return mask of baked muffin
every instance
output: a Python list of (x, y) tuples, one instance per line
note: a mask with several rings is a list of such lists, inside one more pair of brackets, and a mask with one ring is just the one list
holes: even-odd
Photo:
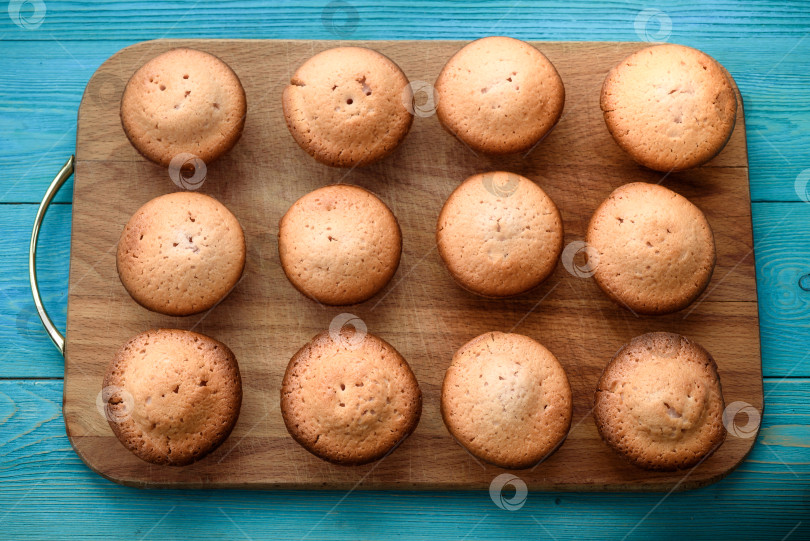
[(155, 329), (138, 334), (122, 346), (108, 367), (104, 380), (101, 401), (110, 426), (117, 437), (126, 448), (141, 459), (154, 464), (181, 466), (199, 460), (214, 450), (228, 437), (236, 423), (240, 411), (242, 396), (241, 378), (236, 358), (227, 346), (209, 337), (194, 332), (172, 329)]
[(362, 302), (373, 296), (387, 284), (393, 276), (399, 264), (402, 246), (402, 236), (397, 220), (389, 208), (371, 192), (356, 186), (340, 184), (323, 187), (307, 194), (294, 203), (280, 221), (278, 237), (279, 253), (282, 267), (290, 282), (303, 294), (323, 304), (344, 305)]
[(356, 330), (343, 328), (339, 331), (325, 331), (317, 335), (291, 358), (284, 376), (281, 391), (281, 411), (287, 430), (295, 440), (311, 453), (323, 459), (337, 464), (356, 465), (372, 462), (390, 453), (415, 429), (421, 414), (421, 393), (416, 378), (404, 358), (389, 344), (380, 338), (368, 333), (357, 334)]
[(128, 81), (122, 97), (120, 115), (124, 131), (135, 148), (148, 159), (168, 167), (173, 158), (181, 154), (192, 154), (207, 164), (229, 151), (239, 139), (244, 128), (246, 112), (246, 96), (239, 78), (225, 62), (213, 55), (189, 48), (176, 48), (161, 54), (145, 63)]
[(592, 263), (594, 279), (603, 291), (617, 303), (639, 314), (662, 314), (677, 311), (689, 305), (704, 291), (710, 280), (715, 264), (715, 245), (712, 230), (701, 210), (681, 195), (659, 185), (643, 183), (631, 183), (617, 188), (596, 210), (590, 221), (585, 239), (597, 257)]
[(438, 100), (436, 112), (443, 127), (474, 151), (489, 154), (506, 154), (528, 151), (544, 138), (560, 119), (564, 107), (565, 93), (562, 80), (551, 62), (536, 48), (522, 41), (507, 37), (487, 37), (472, 42), (456, 53), (443, 68), (435, 84)]
[(608, 129), (618, 145), (638, 163), (651, 169), (665, 172), (682, 170), (699, 166), (709, 161), (721, 151), (731, 136), (736, 120), (737, 101), (732, 83), (725, 69), (711, 57), (696, 49), (674, 44), (662, 44), (645, 48), (629, 56), (609, 72), (602, 87), (601, 106)]
[(563, 247), (563, 226), (560, 214), (555, 204), (540, 187), (530, 180), (517, 174), (504, 172), (492, 172), (474, 175), (463, 182), (448, 198), (439, 215), (436, 237), (438, 250), (448, 270), (459, 285), (471, 292), (488, 297), (508, 297), (528, 291), (543, 282), (554, 270)]
[(722, 444), (726, 433), (722, 420), (724, 403), (716, 365), (710, 354), (699, 345), (678, 334), (656, 332), (639, 336), (621, 348), (605, 369), (599, 381), (595, 395), (594, 418), (601, 437), (615, 451), (635, 465), (646, 469), (667, 471), (691, 467), (701, 462)]
[(441, 410), (444, 423), (455, 439), (476, 457), (503, 468), (516, 469), (531, 467), (542, 461), (561, 445), (570, 427), (572, 412), (572, 394), (565, 371), (553, 354), (535, 340), (522, 335), (497, 332), (488, 332), (473, 339), (456, 351), (442, 385)]
[(117, 270), (122, 283), (134, 300), (149, 310), (173, 316), (185, 316), (208, 310), (224, 298), (235, 287), (244, 270), (246, 255), (245, 237), (238, 220), (225, 206), (210, 196), (193, 192), (176, 192), (154, 198), (136, 211), (123, 230), (117, 248)]
[(283, 93), (282, 104), (287, 125), (296, 142), (316, 160), (329, 166), (348, 167), (367, 165), (384, 157), (397, 147), (410, 129), (413, 118), (406, 106), (411, 92), (408, 79), (398, 66), (387, 57), (371, 49), (359, 47), (338, 47), (321, 52), (309, 59), (297, 69)]

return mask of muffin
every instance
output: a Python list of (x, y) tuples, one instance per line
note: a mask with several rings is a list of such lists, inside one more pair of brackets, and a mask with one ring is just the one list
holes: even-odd
[(530, 467), (542, 461), (561, 445), (570, 427), (572, 415), (572, 393), (565, 371), (553, 354), (535, 340), (523, 335), (489, 332), (475, 338), (460, 348), (455, 354), (444, 378), (441, 397), (441, 411), (444, 422), (453, 437), (472, 454), (482, 460), (503, 468), (518, 469)]
[(138, 334), (122, 346), (108, 367), (103, 383), (101, 401), (110, 426), (117, 437), (126, 448), (144, 461), (161, 465), (183, 466), (199, 460), (217, 448), (228, 437), (236, 423), (241, 406), (242, 392), (240, 373), (235, 356), (227, 346), (209, 337), (194, 332), (172, 329), (155, 329)]
[(710, 354), (699, 345), (678, 334), (657, 332), (640, 335), (621, 348), (605, 369), (599, 381), (595, 395), (594, 418), (602, 439), (619, 454), (634, 465), (646, 469), (670, 471), (694, 466), (700, 463), (723, 443), (726, 433), (722, 420), (724, 403), (716, 364)]
[(147, 309), (167, 315), (184, 316), (208, 310), (220, 301), (235, 287), (244, 270), (246, 255), (245, 237), (242, 228), (234, 215), (222, 204), (210, 196), (193, 192), (175, 192), (152, 199), (135, 212), (123, 230), (117, 248), (117, 270), (122, 283), (133, 299)]
[(586, 236), (586, 242), (597, 256), (591, 264), (594, 278), (601, 289), (617, 303), (639, 314), (664, 314), (680, 310), (692, 303), (704, 290), (709, 283), (715, 264), (715, 245), (711, 227), (700, 209), (685, 198), (663, 186), (644, 183), (631, 183), (617, 188), (596, 210), (590, 221)]
[(651, 169), (665, 172), (682, 170), (699, 166), (707, 162), (720, 152), (729, 140), (735, 124), (737, 105), (735, 91), (726, 70), (712, 58), (699, 50), (675, 44), (663, 44), (645, 48), (629, 56), (607, 74), (601, 93), (601, 107), (607, 127), (617, 144), (636, 162)]
[(563, 247), (563, 226), (560, 214), (555, 204), (540, 187), (530, 180), (517, 174), (504, 172), (491, 172), (472, 176), (464, 181), (447, 199), (438, 218), (436, 238), (440, 255), (450, 273), (459, 285), (471, 292), (488, 297), (508, 297), (528, 291), (543, 282), (554, 270)]
[(323, 459), (337, 464), (356, 465), (372, 462), (389, 454), (415, 429), (421, 414), (421, 393), (416, 378), (404, 358), (388, 343), (376, 336), (345, 328), (340, 330), (321, 332), (291, 358), (284, 376), (281, 391), (281, 411), (288, 432), (306, 450)]
[(522, 41), (506, 37), (486, 37), (466, 45), (449, 60), (442, 70), (435, 84), (438, 101), (436, 110), (438, 118), (443, 127), (474, 151), (489, 154), (506, 154), (528, 151), (544, 138), (560, 119), (565, 101), (565, 93), (562, 80), (551, 62), (534, 47)]
[(246, 96), (239, 78), (225, 62), (213, 55), (189, 48), (176, 48), (161, 54), (144, 64), (131, 78), (126, 85), (121, 102), (120, 115), (123, 129), (133, 146), (146, 158), (164, 166), (169, 166), (173, 158), (181, 154), (192, 154), (205, 163), (215, 160), (230, 150), (240, 138), (244, 127), (246, 112)]
[(413, 118), (406, 106), (411, 91), (407, 77), (392, 60), (373, 50), (360, 47), (338, 47), (321, 52), (310, 58), (296, 70), (282, 96), (282, 106), (288, 128), (298, 145), (319, 162), (335, 167), (350, 167), (366, 165), (383, 158), (397, 147), (410, 129)]
[(402, 236), (397, 220), (389, 208), (372, 193), (360, 187), (339, 184), (321, 188), (307, 194), (294, 203), (280, 220), (278, 238), (279, 252), (282, 268), (293, 286), (305, 295), (321, 303), (331, 305), (344, 305), (362, 302), (373, 296), (387, 284), (393, 276), (399, 264), (402, 246)]

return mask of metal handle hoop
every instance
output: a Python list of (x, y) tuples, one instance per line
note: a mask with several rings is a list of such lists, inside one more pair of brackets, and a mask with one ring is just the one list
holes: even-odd
[(35, 306), (44, 327), (57, 349), (64, 355), (65, 349), (65, 337), (56, 327), (49, 316), (43, 304), (37, 281), (36, 264), (36, 252), (39, 234), (45, 214), (57, 192), (74, 172), (75, 157), (71, 155), (49, 186), (39, 206), (33, 227), (29, 249), (29, 279)]

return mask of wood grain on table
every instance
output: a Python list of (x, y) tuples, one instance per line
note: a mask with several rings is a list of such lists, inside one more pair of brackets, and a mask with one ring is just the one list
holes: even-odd
[[(810, 207), (796, 189), (796, 177), (810, 165), (810, 98), (810, 36), (810, 13), (805, 2), (736, 1), (651, 3), (609, 1), (572, 4), (489, 0), (461, 3), (421, 0), (380, 5), (371, 1), (348, 0), (342, 5), (351, 18), (343, 36), (323, 21), (327, 0), (304, 4), (237, 1), (111, 2), (46, 0), (47, 12), (41, 26), (28, 30), (17, 26), (0, 10), (0, 164), (5, 175), (0, 190), (0, 271), (0, 531), (0, 536), (19, 539), (26, 531), (36, 536), (148, 538), (187, 534), (215, 538), (393, 538), (482, 537), (568, 539), (597, 536), (607, 538), (684, 537), (801, 539), (810, 536), (810, 478), (810, 357), (810, 295), (798, 283), (810, 270)], [(730, 69), (745, 99), (766, 405), (761, 433), (749, 459), (735, 472), (717, 485), (663, 498), (657, 495), (532, 493), (519, 511), (509, 512), (495, 506), (487, 493), (276, 493), (144, 491), (117, 486), (88, 471), (69, 447), (61, 418), (62, 360), (38, 326), (26, 282), (25, 258), (35, 207), (51, 178), (74, 148), (76, 111), (85, 85), (98, 65), (121, 48), (140, 40), (170, 37), (339, 39), (469, 39), (497, 33), (532, 40), (639, 40), (635, 24), (644, 8), (659, 8), (671, 22), (669, 41), (702, 48)], [(61, 326), (64, 322), (71, 193), (69, 184), (58, 197), (63, 204), (49, 210), (40, 246), (40, 277), (45, 283), (45, 301)]]

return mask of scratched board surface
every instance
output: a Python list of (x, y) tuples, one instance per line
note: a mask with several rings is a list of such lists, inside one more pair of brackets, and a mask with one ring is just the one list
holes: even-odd
[[(557, 67), (567, 88), (564, 118), (546, 140), (527, 155), (496, 158), (475, 155), (441, 129), (434, 115), (418, 116), (408, 137), (392, 155), (372, 166), (345, 171), (319, 165), (295, 145), (284, 123), (279, 96), (295, 68), (309, 56), (337, 43), (305, 41), (176, 40), (144, 42), (120, 51), (101, 66), (88, 85), (79, 113), (67, 331), (64, 413), (68, 434), (77, 453), (92, 469), (117, 482), (136, 486), (290, 488), (485, 488), (503, 470), (477, 462), (454, 441), (443, 426), (438, 408), (441, 381), (454, 351), (472, 337), (489, 330), (515, 331), (537, 338), (556, 354), (566, 369), (574, 392), (573, 427), (561, 449), (535, 469), (519, 472), (530, 488), (573, 490), (663, 490), (693, 488), (720, 479), (742, 461), (754, 439), (731, 436), (711, 458), (689, 473), (649, 473), (625, 464), (600, 441), (590, 413), (594, 389), (601, 370), (617, 349), (635, 335), (656, 330), (677, 331), (703, 344), (717, 359), (727, 402), (743, 401), (762, 409), (762, 385), (744, 116), (741, 107), (734, 135), (723, 153), (703, 168), (664, 177), (663, 184), (689, 198), (705, 211), (717, 238), (718, 264), (706, 293), (690, 309), (663, 317), (639, 317), (611, 303), (590, 279), (575, 276), (560, 264), (550, 279), (534, 291), (509, 300), (483, 300), (458, 288), (443, 268), (434, 243), (436, 217), (446, 197), (467, 175), (500, 168), (524, 175), (540, 184), (561, 208), (568, 243), (582, 239), (591, 212), (616, 186), (633, 181), (661, 182), (663, 175), (636, 166), (615, 146), (603, 124), (598, 103), (600, 86), (608, 69), (643, 43), (535, 43)], [(229, 154), (209, 166), (201, 191), (222, 200), (236, 215), (245, 229), (248, 248), (246, 273), (230, 297), (202, 317), (174, 318), (148, 312), (130, 300), (115, 272), (115, 246), (122, 227), (138, 207), (153, 197), (178, 189), (165, 169), (145, 161), (129, 144), (120, 126), (118, 106), (125, 81), (145, 60), (180, 44), (220, 55), (238, 73), (247, 91), (248, 113), (243, 138)], [(243, 409), (233, 434), (214, 454), (186, 468), (157, 467), (140, 461), (119, 444), (95, 404), (106, 365), (118, 347), (132, 335), (152, 327), (191, 328), (227, 343), (239, 360), (244, 382)], [(411, 364), (424, 394), (423, 419), (412, 436), (382, 462), (351, 468), (327, 464), (304, 451), (287, 435), (279, 410), (279, 387), (286, 364), (294, 352), (344, 311), (363, 319), (369, 331), (389, 340)], [(300, 295), (287, 281), (279, 265), (276, 238), (279, 218), (296, 199), (317, 187), (338, 182), (354, 183), (375, 192), (394, 210), (403, 230), (404, 248), (401, 266), (389, 285), (370, 301), (350, 307), (324, 307)], [(433, 82), (445, 61), (464, 44), (460, 42), (363, 42), (394, 59), (413, 81)]]

